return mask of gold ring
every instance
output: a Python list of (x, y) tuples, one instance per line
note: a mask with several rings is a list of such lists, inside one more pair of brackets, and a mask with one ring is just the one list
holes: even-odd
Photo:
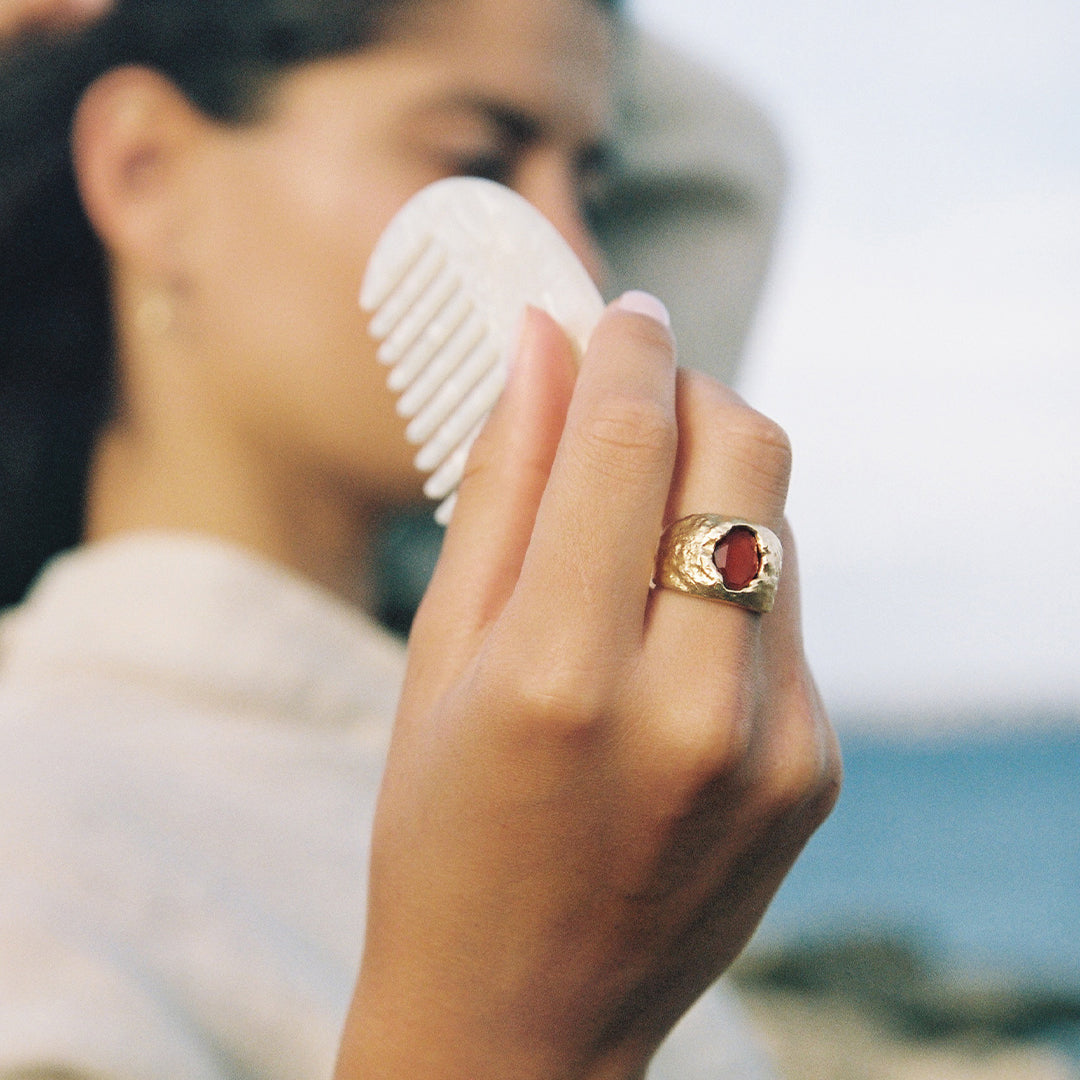
[(782, 562), (782, 548), (778, 537), (769, 529), (743, 520), (714, 514), (696, 514), (679, 519), (666, 527), (659, 542), (653, 585), (692, 595), (726, 601), (763, 614), (772, 609), (779, 580)]

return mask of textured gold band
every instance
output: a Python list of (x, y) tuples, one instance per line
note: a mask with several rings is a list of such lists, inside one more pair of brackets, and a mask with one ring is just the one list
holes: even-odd
[(655, 585), (691, 595), (730, 602), (755, 612), (767, 612), (772, 609), (779, 580), (782, 562), (782, 548), (778, 538), (770, 529), (738, 519), (712, 514), (695, 514), (675, 521), (664, 530), (658, 548), (654, 578)]

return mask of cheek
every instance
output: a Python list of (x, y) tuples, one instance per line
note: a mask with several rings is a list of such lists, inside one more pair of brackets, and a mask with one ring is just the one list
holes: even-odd
[[(256, 177), (239, 202), (223, 196), (207, 217), (195, 308), (203, 355), (210, 357), (208, 402), (220, 398), (250, 434), (342, 476), (400, 497), (415, 498), (420, 480), (411, 463), (415, 452), (404, 440), (404, 422), (396, 415), (394, 398), (385, 385), (386, 369), (375, 359), (375, 346), (367, 331), (368, 316), (359, 308), (358, 293), (368, 255), (391, 216), (424, 181), (415, 170), (388, 168), (384, 159), (378, 174), (315, 155), (299, 157), (280, 155), (262, 171), (247, 161), (246, 177)], [(216, 190), (245, 190), (235, 181)]]
[(251, 200), (243, 215), (218, 222), (213, 250), (209, 250), (193, 307), (201, 354), (207, 357), (208, 399), (230, 409), (245, 429), (263, 439), (273, 439), (340, 471), (377, 478), (389, 470), (404, 473), (412, 461), (403, 439), (404, 424), (395, 414), (393, 397), (385, 386), (385, 369), (376, 361), (374, 344), (367, 333), (367, 318), (357, 303), (360, 280), (376, 227), (369, 227), (355, 205), (313, 214), (310, 204), (271, 199), (266, 191)]
[(366, 333), (367, 316), (358, 309), (358, 293), (367, 259), (382, 230), (416, 185), (388, 185), (386, 178), (340, 177), (332, 185), (316, 177), (301, 176), (290, 183), (254, 190), (241, 216), (220, 226), (221, 243), (217, 263), (217, 285), (237, 314), (249, 310), (252, 318), (245, 329), (263, 340), (263, 346), (280, 352), (287, 342), (301, 355), (317, 351), (328, 358), (342, 347), (352, 355), (372, 348)]

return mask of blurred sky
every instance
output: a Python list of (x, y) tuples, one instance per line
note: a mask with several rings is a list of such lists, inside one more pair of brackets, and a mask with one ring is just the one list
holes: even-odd
[(781, 247), (741, 387), (753, 403), (785, 424), (795, 443), (796, 469), (789, 506), (803, 567), (808, 645), (822, 688), (842, 723), (965, 713), (1080, 713), (1080, 63), (1080, 4), (1075, 0), (912, 0), (899, 6), (845, 0), (635, 0), (638, 20), (733, 75), (769, 108), (786, 141), (792, 164), (792, 189)]

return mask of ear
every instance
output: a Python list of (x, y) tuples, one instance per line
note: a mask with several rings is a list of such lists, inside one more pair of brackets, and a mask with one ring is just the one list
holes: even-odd
[(145, 268), (165, 269), (183, 211), (184, 180), (200, 135), (210, 123), (169, 79), (148, 68), (130, 66), (112, 70), (95, 81), (85, 93), (76, 112), (72, 133), (72, 149), (76, 178), (86, 214), (108, 252), (116, 258), (141, 263)]

